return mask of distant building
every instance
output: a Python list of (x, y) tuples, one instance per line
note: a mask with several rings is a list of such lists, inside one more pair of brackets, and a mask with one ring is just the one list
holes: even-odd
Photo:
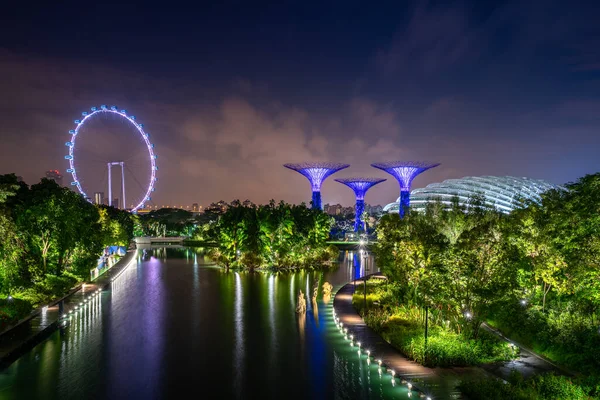
[(45, 176), (47, 179), (54, 180), (58, 185), (62, 187), (63, 185), (63, 177), (59, 172), (58, 170), (50, 170), (46, 172)]
[(372, 206), (367, 204), (366, 206), (365, 204), (365, 212), (366, 210), (369, 215), (379, 215), (383, 214), (383, 206), (379, 205), (376, 205)]
[[(550, 189), (564, 190), (564, 188), (542, 180), (523, 177), (503, 176), (469, 176), (458, 179), (449, 179), (439, 183), (432, 183), (423, 188), (414, 189), (410, 194), (411, 199), (410, 209), (424, 212), (429, 202), (440, 202), (447, 207), (451, 207), (454, 201), (458, 199), (458, 204), (463, 207), (468, 208), (470, 202), (474, 196), (480, 196), (487, 207), (494, 208), (503, 213), (509, 213), (513, 210), (522, 206), (524, 200), (541, 203), (541, 194)], [(389, 213), (398, 213), (399, 205), (399, 199), (395, 202), (386, 205), (383, 210)]]
[(326, 204), (323, 209), (326, 214), (331, 215), (340, 215), (342, 211), (343, 207), (339, 204), (334, 205)]
[(340, 214), (345, 215), (350, 215), (355, 213), (355, 208), (353, 207), (343, 207), (340, 212)]
[(119, 200), (118, 198), (114, 198), (112, 201), (112, 207), (119, 208)]
[(104, 193), (102, 192), (95, 192), (94, 195), (94, 202), (97, 206), (98, 205), (104, 204)]
[(192, 212), (199, 212), (200, 210), (199, 204), (197, 203), (193, 203), (192, 206)]

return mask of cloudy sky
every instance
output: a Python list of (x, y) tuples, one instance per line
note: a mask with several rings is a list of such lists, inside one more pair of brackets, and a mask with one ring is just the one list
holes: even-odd
[[(153, 204), (207, 204), (216, 200), (249, 199), (260, 204), (272, 198), (293, 202), (310, 201), (310, 186), (304, 177), (281, 166), (285, 162), (320, 161), (344, 162), (353, 165), (333, 177), (376, 176), (391, 178), (367, 194), (369, 204), (387, 204), (398, 196), (398, 185), (390, 176), (369, 166), (374, 161), (423, 159), (442, 163), (415, 180), (414, 188), (445, 179), (473, 175), (518, 175), (563, 183), (600, 170), (600, 48), (599, 7), (592, 2), (526, 1), (502, 2), (440, 2), (428, 1), (379, 3), (344, 1), (322, 2), (241, 2), (219, 1), (212, 4), (197, 1), (194, 6), (166, 3), (137, 5), (51, 2), (33, 8), (29, 4), (4, 6), (0, 34), (0, 173), (14, 172), (33, 184), (49, 169), (66, 170), (67, 134), (75, 119), (92, 106), (115, 104), (136, 115), (151, 134), (158, 154), (159, 176)], [(323, 202), (353, 204), (352, 191), (330, 178), (323, 187)], [(124, 154), (140, 152), (109, 138), (115, 134), (107, 123), (105, 140), (100, 134), (94, 148), (120, 147)], [(139, 171), (139, 182), (147, 178)], [(89, 180), (84, 185), (100, 185)]]

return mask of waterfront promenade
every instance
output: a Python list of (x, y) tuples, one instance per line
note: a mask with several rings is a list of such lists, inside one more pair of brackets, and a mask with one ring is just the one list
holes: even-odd
[[(525, 348), (503, 336), (486, 325), (485, 329), (497, 335), (500, 339), (515, 344), (520, 350), (519, 356), (516, 360), (471, 367), (436, 368), (429, 368), (410, 360), (402, 355), (399, 351), (388, 343), (377, 333), (367, 326), (352, 304), (352, 299), (355, 286), (363, 283), (364, 276), (354, 281), (350, 282), (339, 289), (334, 298), (334, 309), (338, 317), (365, 349), (370, 349), (372, 357), (376, 360), (381, 359), (385, 368), (395, 370), (398, 376), (433, 399), (461, 399), (461, 393), (455, 388), (461, 380), (488, 377), (507, 379), (513, 370), (517, 370), (526, 378), (542, 373), (553, 371), (560, 374), (570, 375), (567, 371), (563, 370)], [(381, 276), (380, 272), (369, 276)]]
[(82, 284), (74, 288), (65, 296), (35, 311), (31, 315), (0, 334), (0, 368), (5, 368), (23, 354), (48, 337), (63, 324), (68, 324), (68, 321), (60, 321), (61, 313), (66, 314), (74, 310), (94, 293), (101, 295), (103, 290), (109, 286), (111, 280), (136, 261), (137, 249), (132, 249), (121, 260), (92, 283)]

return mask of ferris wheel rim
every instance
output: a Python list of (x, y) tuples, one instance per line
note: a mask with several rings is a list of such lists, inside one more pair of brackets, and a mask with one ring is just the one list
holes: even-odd
[(71, 140), (65, 144), (69, 149), (69, 154), (65, 156), (69, 163), (69, 168), (66, 172), (70, 173), (73, 179), (70, 185), (76, 186), (78, 191), (90, 202), (93, 202), (87, 195), (77, 177), (77, 171), (75, 167), (75, 143), (80, 130), (86, 122), (94, 115), (105, 113), (110, 113), (115, 114), (125, 119), (134, 126), (146, 144), (150, 160), (151, 174), (149, 184), (141, 201), (134, 207), (130, 210), (133, 214), (139, 209), (143, 207), (146, 202), (151, 200), (150, 194), (154, 189), (154, 185), (156, 181), (156, 172), (158, 169), (156, 165), (156, 156), (154, 152), (154, 144), (150, 142), (148, 133), (143, 128), (143, 124), (139, 123), (134, 115), (128, 115), (125, 109), (120, 110), (115, 106), (108, 107), (104, 105), (98, 107), (91, 107), (91, 112), (82, 112), (82, 118), (74, 120), (76, 125), (75, 129), (70, 130)]

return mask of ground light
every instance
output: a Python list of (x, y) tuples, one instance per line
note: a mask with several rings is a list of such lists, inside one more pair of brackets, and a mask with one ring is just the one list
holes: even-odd
[[(341, 329), (342, 323), (333, 309), (332, 315), (337, 327), (339, 321), (340, 333), (343, 334), (345, 339), (350, 341), (350, 345), (353, 346), (354, 335), (350, 333), (350, 340), (348, 337), (348, 328)], [(402, 384), (406, 384), (408, 391), (407, 396), (412, 398), (412, 392), (413, 384), (404, 379), (401, 379)], [(396, 372), (393, 368), (388, 368), (387, 370), (391, 375), (392, 386), (395, 386), (396, 382), (395, 380)], [(381, 359), (377, 359), (378, 367), (378, 372), (381, 377), (382, 374), (382, 368), (383, 362)], [(363, 349), (367, 357), (367, 364), (370, 364), (371, 351), (367, 349)], [(424, 398), (427, 400), (432, 400), (432, 398), (424, 393), (419, 391), (419, 397)], [(361, 353), (361, 342), (357, 341), (358, 351), (359, 357)], [(469, 318), (471, 317), (470, 313), (466, 312), (469, 314)]]

